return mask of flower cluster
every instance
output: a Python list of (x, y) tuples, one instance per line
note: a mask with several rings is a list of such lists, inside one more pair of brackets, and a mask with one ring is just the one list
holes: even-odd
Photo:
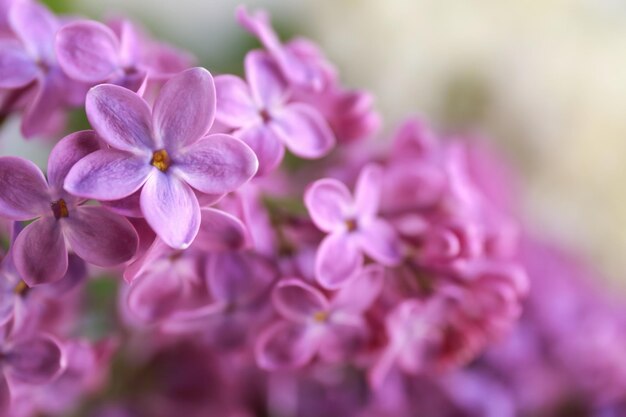
[[(236, 19), (263, 47), (245, 54), (243, 78), (229, 74), (213, 75), (185, 52), (152, 39), (133, 22), (118, 19), (103, 23), (72, 17), (58, 17), (33, 0), (13, 0), (0, 4), (0, 115), (21, 117), (23, 136), (57, 136), (70, 109), (84, 107), (91, 129), (71, 133), (54, 144), (45, 173), (28, 159), (0, 156), (0, 230), (7, 243), (0, 267), (0, 414), (15, 416), (55, 415), (116, 416), (205, 416), (410, 415), (421, 406), (426, 416), (481, 400), (471, 376), (455, 371), (480, 356), (489, 346), (505, 337), (520, 316), (528, 290), (524, 253), (518, 250), (518, 228), (510, 202), (497, 183), (498, 169), (465, 139), (437, 135), (422, 120), (408, 119), (389, 140), (389, 150), (369, 142), (380, 122), (368, 93), (343, 87), (333, 66), (312, 42), (301, 38), (282, 43), (264, 13), (237, 9)], [(578, 376), (602, 366), (613, 372), (612, 357), (602, 361), (590, 360), (571, 370)], [(555, 355), (584, 355), (595, 347), (581, 341), (580, 346), (566, 346)], [(458, 386), (455, 398), (442, 388), (441, 377), (449, 387)], [(483, 389), (503, 390), (486, 377)], [(598, 337), (611, 336), (592, 326)]]

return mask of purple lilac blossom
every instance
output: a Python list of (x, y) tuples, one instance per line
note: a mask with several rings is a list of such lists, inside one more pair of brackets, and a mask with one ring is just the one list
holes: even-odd
[(61, 186), (73, 162), (98, 149), (98, 144), (91, 131), (85, 131), (70, 135), (60, 142), (51, 153), (48, 164), (48, 181), (34, 164), (21, 158), (0, 157), (0, 182), (3, 192), (0, 196), (0, 215), (11, 220), (22, 221), (35, 219), (18, 234), (11, 250), (14, 265), (21, 278), (30, 286), (57, 281), (64, 276), (68, 268), (68, 248), (88, 262), (100, 266), (114, 266), (128, 261), (135, 253), (137, 246), (137, 234), (128, 220), (101, 207), (84, 205), (82, 200), (65, 192)]
[[(87, 87), (97, 84), (87, 93), (85, 108), (93, 130), (69, 134), (53, 148), (48, 162), (47, 179), (31, 161), (8, 156), (0, 156), (0, 415), (14, 417), (56, 416), (197, 417), (216, 415), (229, 417), (282, 416), (410, 417), (615, 416), (626, 411), (625, 313), (619, 299), (608, 297), (588, 282), (589, 270), (564, 254), (525, 236), (506, 166), (474, 137), (437, 135), (423, 120), (409, 119), (398, 128), (387, 148), (365, 142), (351, 148), (348, 142), (367, 138), (380, 124), (369, 93), (343, 87), (336, 69), (313, 42), (298, 37), (282, 44), (264, 12), (236, 11), (237, 22), (260, 41), (264, 49), (246, 54), (245, 80), (226, 74), (214, 78), (184, 53), (146, 35), (138, 25), (119, 18), (106, 23), (57, 17), (33, 0), (0, 0), (0, 117), (21, 112), (26, 134), (49, 133), (69, 105), (82, 105)], [(303, 159), (279, 167), (286, 149)]]
[(200, 206), (194, 190), (211, 195), (220, 195), (234, 190), (249, 180), (256, 172), (258, 163), (254, 154), (243, 142), (224, 134), (207, 134), (212, 124), (215, 110), (215, 90), (210, 72), (202, 68), (193, 68), (176, 75), (164, 85), (152, 109), (140, 96), (122, 87), (106, 84), (95, 87), (88, 93), (86, 107), (91, 124), (110, 148), (97, 151), (80, 160), (71, 169), (65, 182), (65, 189), (78, 196), (100, 200), (117, 200), (128, 196), (141, 189), (140, 203), (142, 212), (150, 226), (165, 243), (176, 249), (186, 249), (197, 235), (201, 223)]
[(21, 126), (22, 133), (26, 137), (50, 133), (59, 124), (55, 122), (64, 117), (65, 108), (75, 106), (83, 101), (84, 86), (69, 79), (57, 65), (54, 49), (54, 37), (60, 25), (59, 20), (49, 10), (39, 3), (28, 1), (14, 1), (8, 11), (8, 22), (14, 37), (0, 40), (0, 89), (7, 90), (0, 112), (4, 115), (18, 107), (23, 107), (23, 114)]

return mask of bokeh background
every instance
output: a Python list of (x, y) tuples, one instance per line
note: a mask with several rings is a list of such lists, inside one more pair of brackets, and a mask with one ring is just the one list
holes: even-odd
[[(299, 33), (318, 42), (338, 67), (346, 84), (370, 90), (377, 96), (377, 106), (385, 120), (384, 135), (403, 117), (414, 114), (424, 115), (442, 132), (471, 132), (486, 137), (503, 152), (519, 175), (525, 214), (534, 230), (584, 254), (604, 272), (611, 286), (626, 291), (626, 0), (474, 0), (250, 0), (242, 2), (252, 8), (263, 7), (271, 12), (276, 27), (286, 37)], [(165, 1), (143, 0), (54, 0), (45, 2), (54, 9), (101, 19), (114, 11), (141, 22), (158, 37), (192, 51), (212, 72), (240, 72), (243, 53), (255, 41), (235, 24), (233, 16), (238, 0), (187, 0)], [(12, 139), (2, 142), (2, 153), (25, 154), (32, 158), (32, 148)]]

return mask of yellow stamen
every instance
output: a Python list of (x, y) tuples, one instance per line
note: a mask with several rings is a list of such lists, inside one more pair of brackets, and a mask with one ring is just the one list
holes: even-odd
[(321, 310), (314, 313), (313, 316), (314, 321), (319, 322), (317, 323), (322, 323), (326, 321), (327, 321), (329, 315), (327, 311), (326, 311)]
[(15, 294), (21, 296), (25, 296), (30, 289), (30, 287), (22, 280), (20, 280), (13, 290)]
[(51, 203), (51, 208), (54, 215), (57, 220), (61, 218), (65, 218), (69, 216), (69, 211), (66, 202), (62, 199), (57, 200)]
[(165, 149), (161, 149), (154, 152), (152, 157), (151, 164), (161, 171), (166, 172), (171, 164), (171, 161), (167, 152)]
[(345, 222), (346, 227), (348, 232), (351, 232), (356, 230), (357, 228), (357, 221), (354, 219), (347, 219)]

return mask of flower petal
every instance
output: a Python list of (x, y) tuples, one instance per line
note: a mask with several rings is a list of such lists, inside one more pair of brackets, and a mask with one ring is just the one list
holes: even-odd
[(91, 198), (99, 200), (117, 200), (131, 195), (141, 187), (155, 168), (150, 165), (146, 157), (111, 149), (96, 151), (79, 160), (69, 171), (64, 183), (65, 190), (71, 194), (85, 198)]
[(58, 62), (65, 73), (75, 80), (92, 83), (97, 83), (105, 81), (113, 76), (120, 65), (120, 45), (116, 35), (109, 27), (96, 21), (86, 20), (79, 20), (63, 26), (58, 32), (55, 39), (55, 46)]
[(68, 255), (59, 223), (52, 217), (45, 217), (30, 224), (16, 237), (12, 251), (13, 260), (16, 268), (24, 281), (30, 286), (58, 281), (65, 275), (68, 267)]
[(247, 53), (244, 62), (246, 77), (253, 97), (257, 105), (263, 109), (270, 110), (285, 103), (289, 93), (287, 80), (283, 76), (280, 70), (273, 59), (268, 53), (259, 50), (255, 50)]
[(298, 279), (289, 279), (279, 282), (273, 291), (272, 296), (272, 301), (275, 308), (283, 317), (291, 321), (304, 322), (310, 321), (317, 312), (328, 312), (329, 304), (325, 296), (318, 290), (312, 286)]
[(55, 34), (58, 28), (58, 22), (52, 12), (38, 3), (32, 2), (15, 2), (10, 9), (8, 18), (12, 29), (24, 44), (31, 54), (35, 57), (42, 60), (49, 61), (54, 58), (53, 42)]
[(385, 273), (384, 268), (379, 265), (372, 264), (365, 267), (358, 275), (355, 279), (349, 282), (342, 288), (337, 293), (332, 301), (332, 308), (353, 313), (362, 313), (369, 308), (380, 294), (383, 288)]
[(239, 5), (236, 10), (236, 20), (243, 28), (254, 36), (257, 37), (264, 47), (273, 53), (282, 47), (281, 43), (271, 25), (269, 16), (265, 11), (261, 10), (257, 11), (253, 14), (249, 13), (244, 5)]
[(378, 262), (386, 266), (392, 266), (396, 265), (401, 261), (402, 253), (400, 243), (393, 227), (388, 223), (381, 219), (376, 219), (363, 226), (357, 233), (357, 238), (360, 246), (366, 254)]
[(237, 128), (244, 127), (255, 120), (260, 118), (259, 112), (257, 107), (252, 99), (250, 90), (248, 86), (241, 78), (231, 75), (220, 75), (215, 78), (215, 85), (217, 101), (216, 118), (219, 122), (229, 127)]
[(101, 207), (89, 206), (76, 207), (69, 217), (63, 219), (64, 234), (73, 251), (88, 263), (104, 267), (117, 265), (126, 262), (134, 256), (138, 246), (138, 235), (128, 220)]
[(87, 155), (100, 149), (99, 137), (94, 130), (86, 130), (73, 133), (67, 136), (57, 143), (49, 155), (47, 173), (50, 187), (56, 191), (61, 191), (63, 188), (63, 183), (68, 173), (74, 164)]
[(153, 323), (164, 320), (174, 314), (184, 302), (186, 291), (186, 287), (178, 275), (167, 269), (164, 269), (159, 271), (151, 272), (144, 274), (133, 281), (128, 292), (126, 301), (130, 312), (142, 321), (146, 323)]
[(283, 321), (276, 323), (261, 333), (257, 340), (255, 347), (255, 355), (258, 365), (262, 368), (268, 370), (290, 369), (301, 367), (310, 361), (317, 351), (319, 345), (319, 341), (310, 330), (310, 328), (301, 324)]
[(315, 262), (315, 268), (317, 281), (324, 287), (330, 289), (337, 289), (348, 283), (361, 270), (363, 263), (363, 255), (349, 236), (342, 233), (328, 235), (321, 243), (318, 249)]
[[(9, 289), (3, 288), (3, 292), (0, 296), (0, 326), (4, 326), (14, 317), (15, 301), (15, 295), (12, 288)], [(1, 278), (4, 280), (4, 277)]]
[(247, 231), (243, 223), (237, 218), (223, 211), (210, 208), (203, 208), (201, 211), (201, 222), (199, 231), (193, 245), (196, 248), (205, 251), (225, 251), (238, 250), (243, 248), (246, 242)]
[(216, 301), (225, 305), (242, 305), (253, 300), (266, 293), (278, 276), (278, 272), (274, 264), (264, 257), (252, 252), (225, 252), (212, 255), (207, 263), (206, 278), (211, 294)]
[(50, 200), (48, 196), (48, 187), (45, 179), (40, 169), (33, 163), (27, 160), (16, 157), (0, 157), (0, 215), (9, 219), (16, 220), (28, 220), (50, 211)]
[(143, 214), (141, 211), (140, 203), (140, 199), (141, 191), (139, 190), (132, 194), (119, 200), (101, 201), (101, 205), (107, 208), (116, 213), (126, 217), (135, 218), (143, 218)]
[(101, 84), (90, 89), (86, 97), (85, 108), (90, 124), (107, 143), (116, 149), (132, 152), (145, 152), (151, 154), (150, 150), (154, 150), (155, 146), (152, 136), (151, 110), (145, 100), (135, 93), (125, 88), (109, 84)]
[(53, 283), (40, 287), (41, 291), (45, 292), (46, 296), (51, 298), (63, 296), (86, 280), (88, 276), (87, 266), (84, 260), (79, 257), (75, 254), (68, 254), (68, 268), (62, 279)]
[(211, 75), (205, 68), (195, 67), (182, 72), (171, 78), (162, 88), (155, 102), (153, 114), (153, 120), (157, 136), (168, 150), (177, 149), (193, 143), (205, 135), (213, 123), (216, 106), (215, 86)]
[(357, 181), (354, 194), (355, 206), (359, 216), (373, 217), (377, 214), (381, 197), (382, 188), (383, 172), (380, 166), (373, 164), (369, 164), (362, 169)]
[(267, 124), (258, 123), (232, 133), (237, 137), (244, 141), (254, 152), (258, 158), (259, 164), (257, 175), (263, 175), (272, 171), (280, 164), (284, 157), (285, 151), (285, 147), (273, 130), (268, 128)]
[(11, 407), (11, 394), (10, 389), (4, 374), (0, 374), (0, 415), (9, 415), (9, 411)]
[(339, 229), (344, 226), (345, 221), (350, 219), (354, 216), (353, 200), (349, 190), (343, 183), (334, 179), (327, 178), (316, 181), (307, 187), (304, 197), (304, 202), (311, 218), (317, 227), (323, 231), (328, 232)]
[(11, 374), (15, 378), (27, 383), (36, 384), (40, 384), (48, 382), (52, 380), (62, 372), (65, 366), (65, 360), (62, 349), (58, 342), (49, 336), (38, 335), (33, 337), (19, 342), (13, 345), (9, 351), (5, 354), (6, 368)]
[(243, 142), (231, 136), (223, 134), (215, 134), (206, 137), (199, 141), (185, 148), (176, 158), (174, 168), (178, 174), (182, 178), (190, 185), (201, 192), (209, 194), (222, 194), (233, 191), (251, 179), (257, 171), (258, 161), (252, 150)]
[(126, 268), (123, 275), (126, 282), (131, 283), (139, 276), (151, 268), (155, 262), (166, 257), (172, 253), (172, 249), (156, 236), (145, 220), (141, 219), (143, 223), (139, 222), (134, 223), (140, 237), (140, 243), (137, 256)]
[(348, 325), (347, 324), (331, 323), (328, 326), (321, 343), (319, 352), (321, 357), (326, 361), (332, 362), (347, 361), (366, 345), (368, 333), (366, 324), (360, 317), (356, 317), (356, 323)]
[(23, 135), (28, 138), (38, 135), (50, 135), (54, 134), (61, 129), (65, 115), (63, 111), (64, 101), (69, 95), (68, 90), (72, 89), (67, 84), (67, 79), (60, 69), (56, 68), (51, 68), (45, 76), (40, 76), (37, 82), (36, 91), (34, 97), (27, 106), (23, 114), (21, 125), (21, 130)]
[(0, 88), (13, 89), (23, 87), (35, 80), (38, 73), (38, 69), (33, 60), (20, 45), (11, 42), (2, 42), (0, 45)]
[(279, 113), (270, 124), (278, 136), (291, 152), (300, 157), (310, 159), (314, 159), (319, 158), (329, 153), (335, 144), (335, 138), (333, 133), (328, 124), (318, 111), (305, 104), (294, 103), (288, 106)]
[(158, 236), (171, 247), (177, 249), (185, 249), (192, 243), (198, 232), (201, 218), (199, 204), (191, 188), (185, 183), (173, 176), (157, 171), (147, 181), (143, 188), (140, 198), (141, 208), (146, 220)]

